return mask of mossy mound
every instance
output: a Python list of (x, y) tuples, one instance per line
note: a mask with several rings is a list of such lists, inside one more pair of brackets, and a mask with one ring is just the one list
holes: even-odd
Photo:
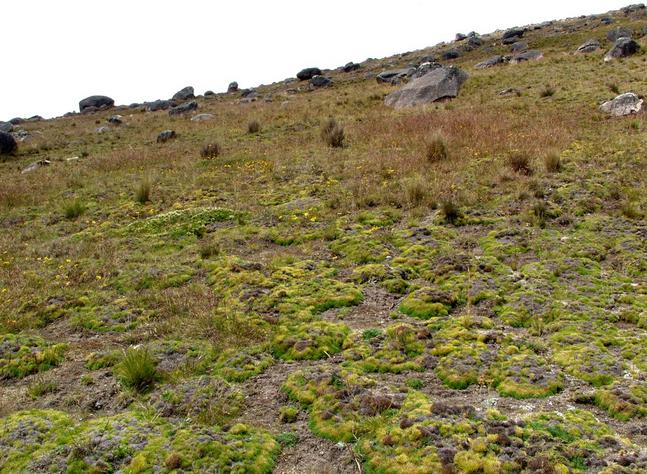
[(147, 218), (147, 219), (129, 225), (124, 229), (124, 233), (128, 235), (157, 236), (167, 235), (172, 237), (191, 236), (200, 236), (207, 232), (209, 226), (217, 223), (234, 219), (237, 214), (232, 210), (212, 207), (214, 208), (200, 208), (182, 209), (174, 210)]
[(0, 336), (0, 379), (13, 378), (21, 378), (34, 373), (46, 371), (58, 365), (63, 361), (65, 352), (67, 348), (67, 344), (52, 344), (37, 336), (30, 336), (18, 334), (5, 334)]
[(350, 331), (346, 325), (330, 323), (322, 321), (288, 327), (282, 326), (272, 342), (272, 350), (275, 356), (287, 360), (313, 360), (328, 357), (341, 351), (345, 339)]
[(425, 287), (411, 293), (404, 299), (400, 305), (400, 311), (410, 316), (425, 320), (437, 317), (447, 316), (457, 302), (456, 296), (437, 287)]
[(247, 349), (237, 350), (230, 349), (222, 353), (215, 366), (215, 371), (225, 379), (232, 382), (241, 382), (246, 380), (261, 373), (268, 367), (274, 363), (274, 358), (261, 347), (255, 347)]
[(0, 472), (77, 472), (82, 473), (119, 471), (126, 473), (151, 472), (158, 467), (165, 466), (170, 471), (177, 469), (202, 472), (253, 473), (267, 473), (271, 471), (279, 446), (272, 436), (241, 424), (235, 425), (226, 432), (213, 428), (180, 424), (173, 425), (158, 418), (150, 419), (130, 412), (111, 417), (104, 417), (76, 424), (61, 412), (36, 410), (27, 412), (18, 412), (0, 421), (0, 446), (4, 447), (0, 456)]

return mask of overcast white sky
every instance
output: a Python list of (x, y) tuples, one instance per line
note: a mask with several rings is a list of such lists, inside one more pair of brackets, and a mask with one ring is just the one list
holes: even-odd
[(293, 77), (302, 67), (334, 68), (352, 60), (357, 62), (422, 48), (453, 39), (456, 32), (488, 33), (497, 29), (586, 14), (601, 13), (624, 6), (636, 0), (551, 0), (537, 1), (465, 0), (461, 1), (375, 0), (368, 1), (328, 0), (169, 1), (165, 0), (3, 0), (0, 36), (4, 51), (0, 78), (0, 120), (38, 114), (48, 118), (78, 109), (79, 100), (91, 94), (109, 94), (119, 105), (168, 97), (185, 85), (194, 85), (198, 94), (207, 90), (222, 91), (235, 79), (243, 88)]

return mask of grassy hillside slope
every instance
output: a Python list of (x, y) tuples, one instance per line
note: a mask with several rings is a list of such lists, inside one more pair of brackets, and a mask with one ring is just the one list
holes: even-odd
[[(450, 44), (380, 60), (367, 60), (356, 72), (329, 71), (334, 86), (312, 91), (302, 82), (258, 87), (259, 100), (243, 104), (238, 93), (198, 99), (200, 113), (214, 114), (212, 121), (199, 122), (126, 108), (22, 124), (31, 135), (0, 170), (0, 472), (324, 472), (417, 473), (440, 472), (645, 472), (647, 468), (647, 179), (647, 114), (613, 119), (598, 110), (599, 104), (623, 92), (647, 93), (647, 41), (637, 56), (604, 63), (607, 31), (620, 25), (639, 31), (647, 25), (644, 9), (633, 15), (615, 12), (610, 26), (593, 17), (566, 20), (528, 31), (523, 40), (545, 54), (541, 60), (477, 71), (474, 65), (493, 55), (510, 53), (497, 34), (483, 36), (484, 44), (452, 61), (471, 75), (456, 100), (399, 111), (384, 107), (383, 98), (397, 87), (376, 82), (370, 74), (405, 66), (461, 45)], [(330, 117), (344, 128), (344, 147), (329, 147), (320, 132)], [(573, 53), (587, 38), (599, 39), (604, 49), (587, 55)], [(115, 112), (123, 115), (124, 124), (96, 133)], [(177, 139), (156, 144), (159, 131), (174, 129)], [(25, 166), (46, 158), (51, 164), (23, 174)], [(200, 156), (207, 144), (218, 144), (219, 156)], [(249, 122), (258, 121), (261, 131), (249, 133)]]

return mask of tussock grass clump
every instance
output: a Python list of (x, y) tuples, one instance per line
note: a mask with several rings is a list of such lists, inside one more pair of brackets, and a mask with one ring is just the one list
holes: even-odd
[(324, 143), (330, 147), (336, 148), (340, 148), (344, 146), (345, 134), (344, 127), (337, 122), (334, 118), (329, 118), (324, 124), (321, 130), (321, 136)]
[(619, 94), (621, 92), (617, 83), (609, 83), (608, 86), (609, 90), (613, 93), (615, 94)]
[(427, 199), (429, 191), (428, 186), (423, 177), (419, 175), (404, 180), (403, 186), (404, 196), (407, 204), (412, 207), (416, 207), (422, 205)]
[(77, 199), (70, 200), (64, 203), (64, 214), (67, 219), (75, 219), (79, 217), (86, 209), (84, 204), (81, 200), (77, 198)]
[(140, 181), (137, 187), (135, 193), (135, 200), (141, 204), (144, 204), (151, 201), (151, 193), (152, 185), (149, 179), (145, 178)]
[(27, 388), (28, 395), (33, 399), (39, 398), (49, 393), (53, 393), (57, 391), (58, 387), (57, 382), (50, 380), (46, 380), (41, 377), (37, 377)]
[(443, 135), (436, 133), (427, 140), (425, 144), (425, 157), (429, 163), (434, 163), (446, 160), (449, 156), (447, 142)]
[(459, 207), (458, 203), (453, 199), (449, 198), (442, 201), (441, 204), (440, 210), (446, 222), (451, 224), (455, 224), (460, 218), (462, 214)]
[(544, 156), (544, 165), (547, 172), (552, 173), (556, 173), (560, 171), (562, 167), (561, 158), (558, 153), (550, 153)]
[[(206, 159), (210, 159), (217, 158), (221, 153), (221, 146), (217, 143), (210, 143), (203, 146), (200, 153), (201, 157)], [(249, 132), (252, 133), (254, 132)]]
[(530, 155), (522, 152), (517, 152), (510, 155), (507, 160), (507, 165), (516, 173), (528, 176), (533, 174), (533, 172)]
[(546, 85), (540, 92), (540, 97), (542, 98), (546, 98), (554, 96), (556, 92), (556, 90), (553, 86), (549, 85)]
[(114, 372), (117, 378), (123, 386), (139, 391), (145, 391), (151, 387), (160, 377), (156, 367), (157, 364), (155, 359), (147, 348), (139, 347), (127, 349), (120, 363), (115, 366)]
[(259, 121), (257, 120), (253, 120), (248, 123), (248, 125), (247, 130), (248, 134), (256, 134), (260, 132), (261, 130), (261, 125)]
[(208, 241), (201, 241), (199, 245), (199, 253), (201, 258), (205, 260), (219, 255), (221, 251), (220, 245), (216, 242)]

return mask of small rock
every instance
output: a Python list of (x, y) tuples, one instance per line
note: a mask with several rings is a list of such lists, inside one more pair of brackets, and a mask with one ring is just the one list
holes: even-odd
[(48, 166), (52, 163), (48, 160), (40, 160), (31, 164), (22, 170), (21, 173), (24, 174), (34, 171), (42, 167)]
[(480, 47), (483, 43), (483, 41), (480, 37), (476, 36), (469, 36), (468, 39), (467, 43), (469, 47), (474, 48)]
[(214, 91), (209, 90), (204, 93), (205, 98), (211, 98), (215, 96), (216, 95)]
[(528, 43), (521, 41), (517, 41), (511, 45), (511, 49), (513, 53), (517, 53), (525, 51), (528, 49)]
[(604, 17), (600, 19), (600, 23), (604, 25), (609, 25), (613, 23), (614, 22), (613, 18), (609, 17)]
[(329, 78), (321, 75), (313, 76), (310, 80), (310, 85), (315, 88), (327, 87), (332, 85), (333, 81)]
[(447, 61), (450, 60), (457, 59), (462, 55), (459, 51), (455, 49), (451, 49), (443, 53), (442, 56), (443, 60)]
[(309, 68), (306, 68), (302, 70), (297, 74), (297, 78), (302, 81), (310, 80), (311, 79), (315, 76), (320, 75), (318, 76), (322, 75), (322, 71), (319, 68), (313, 67)]
[(458, 42), (463, 41), (468, 38), (468, 36), (464, 34), (461, 33), (457, 33), (455, 37), (455, 41)]
[(606, 102), (600, 106), (600, 110), (614, 116), (623, 116), (638, 113), (642, 109), (643, 101), (634, 93), (625, 93), (610, 101)]
[(95, 132), (99, 134), (108, 132), (111, 130), (110, 128), (106, 126), (103, 126), (96, 129)]
[(194, 92), (194, 88), (190, 86), (187, 86), (174, 94), (172, 98), (173, 101), (184, 101), (191, 100), (195, 98)]
[(494, 67), (500, 64), (504, 64), (504, 56), (499, 55), (488, 58), (487, 60), (486, 60), (476, 65), (475, 66), (476, 69), (484, 69)]
[(513, 88), (508, 88), (499, 92), (498, 95), (503, 97), (506, 96), (516, 95), (517, 96), (521, 96), (521, 92), (519, 89)]
[(343, 72), (349, 73), (360, 69), (361, 65), (357, 63), (351, 62), (349, 62), (342, 67)]
[(107, 120), (110, 124), (117, 125), (121, 125), (123, 122), (123, 117), (120, 115), (113, 115)]
[(522, 28), (511, 28), (503, 33), (502, 38), (502, 39), (519, 38), (523, 37), (526, 31), (526, 29)]
[(543, 53), (537, 50), (530, 50), (513, 56), (510, 61), (512, 64), (516, 64), (529, 61), (539, 60), (543, 58)]
[(229, 93), (236, 92), (239, 90), (239, 86), (237, 82), (236, 81), (232, 81), (228, 86), (227, 92)]
[(0, 155), (10, 154), (16, 151), (17, 147), (17, 143), (14, 137), (10, 134), (4, 131), (0, 131)]
[(578, 53), (585, 54), (593, 52), (601, 48), (600, 42), (594, 39), (589, 39), (578, 48), (577, 51)]
[(172, 139), (175, 139), (177, 135), (175, 131), (171, 130), (165, 130), (161, 132), (160, 133), (157, 138), (157, 143), (164, 143)]
[(257, 91), (254, 89), (243, 89), (241, 92), (241, 96), (242, 98), (253, 97), (257, 97), (258, 95)]
[(607, 38), (610, 42), (614, 43), (621, 38), (632, 38), (632, 30), (625, 27), (617, 27), (610, 30), (607, 34)]
[(204, 114), (199, 114), (192, 117), (191, 120), (193, 122), (200, 122), (212, 120), (215, 116), (212, 114), (206, 113), (202, 113)]
[(91, 96), (84, 99), (79, 102), (79, 109), (81, 113), (88, 113), (93, 111), (100, 110), (114, 106), (114, 100), (110, 97), (99, 95), (94, 95), (96, 96)]
[(640, 46), (637, 42), (632, 39), (628, 38), (619, 38), (615, 43), (612, 49), (606, 54), (605, 59), (607, 62), (618, 58), (630, 56), (636, 53), (640, 50)]
[(145, 106), (147, 111), (152, 112), (160, 110), (166, 110), (173, 106), (172, 105), (171, 101), (167, 100), (158, 100), (148, 103), (146, 103)]
[(176, 106), (169, 110), (169, 116), (174, 116), (183, 115), (194, 111), (198, 109), (198, 105), (196, 101), (192, 101)]
[(408, 68), (406, 69), (388, 70), (382, 72), (376, 76), (376, 81), (379, 83), (394, 83), (405, 78), (410, 77), (416, 72), (416, 68)]

